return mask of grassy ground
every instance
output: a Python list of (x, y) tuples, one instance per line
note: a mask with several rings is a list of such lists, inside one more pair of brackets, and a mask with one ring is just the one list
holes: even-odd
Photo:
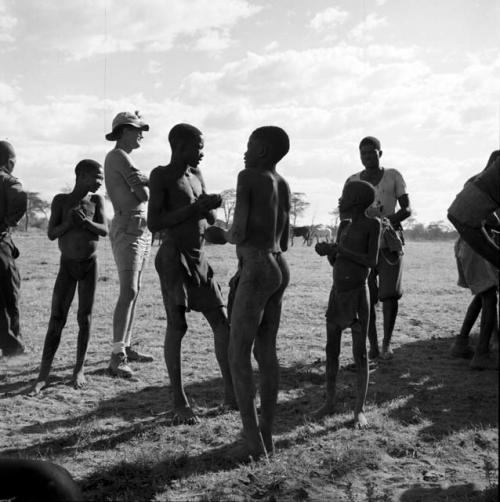
[[(54, 365), (52, 385), (42, 396), (30, 397), (25, 393), (36, 377), (49, 315), (52, 289), (58, 265), (58, 248), (42, 235), (18, 236), (16, 241), (22, 253), (19, 262), (23, 278), (22, 295), (22, 327), (29, 353), (12, 360), (0, 359), (0, 454), (9, 456), (49, 459), (65, 466), (80, 483), (88, 500), (262, 500), (411, 501), (497, 501), (498, 465), (498, 371), (472, 372), (464, 360), (453, 359), (447, 354), (453, 336), (458, 332), (470, 294), (457, 287), (452, 243), (408, 243), (406, 249), (405, 291), (395, 331), (395, 359), (379, 365), (370, 375), (367, 412), (370, 428), (364, 432), (352, 429), (354, 374), (342, 368), (339, 375), (339, 409), (336, 415), (317, 422), (308, 417), (323, 400), (325, 326), (324, 315), (331, 279), (331, 267), (311, 249), (297, 244), (287, 255), (293, 276), (285, 300), (278, 345), (281, 368), (281, 380), (276, 427), (277, 455), (271, 460), (241, 466), (230, 461), (225, 453), (241, 437), (239, 413), (221, 411), (222, 384), (214, 358), (211, 333), (205, 320), (197, 313), (188, 314), (190, 330), (182, 348), (186, 391), (202, 418), (199, 426), (170, 426), (172, 403), (162, 350), (166, 321), (156, 274), (150, 261), (138, 308), (135, 339), (156, 357), (156, 363), (136, 365), (138, 377), (132, 381), (112, 380), (106, 372), (111, 345), (111, 319), (117, 292), (117, 282), (108, 239), (100, 243), (100, 273), (87, 368), (89, 387), (78, 392), (69, 385), (76, 349), (76, 311), (73, 307)], [(234, 248), (213, 246), (207, 249), (214, 269), (227, 297), (227, 283), (235, 267)], [(352, 361), (350, 333), (343, 339), (342, 367)]]

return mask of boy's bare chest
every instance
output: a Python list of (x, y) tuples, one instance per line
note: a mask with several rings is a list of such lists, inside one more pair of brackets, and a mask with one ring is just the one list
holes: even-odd
[(202, 185), (198, 177), (194, 175), (184, 175), (176, 179), (170, 181), (167, 186), (166, 194), (169, 205), (176, 207), (191, 203), (197, 200), (203, 191)]
[(86, 198), (79, 201), (75, 203), (75, 202), (68, 201), (64, 204), (63, 211), (65, 214), (70, 211), (74, 209), (82, 211), (89, 220), (93, 220), (95, 213), (96, 207), (95, 203), (90, 198)]

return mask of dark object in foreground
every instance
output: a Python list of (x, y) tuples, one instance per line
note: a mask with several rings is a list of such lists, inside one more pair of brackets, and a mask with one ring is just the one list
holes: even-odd
[(16, 502), (25, 502), (48, 501), (52, 502), (65, 501), (71, 502), (84, 500), (81, 491), (67, 470), (56, 464), (46, 461), (10, 458), (0, 458), (0, 500), (15, 498)]

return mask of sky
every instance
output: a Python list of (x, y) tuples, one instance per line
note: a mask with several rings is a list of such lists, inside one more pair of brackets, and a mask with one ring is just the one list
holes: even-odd
[(298, 223), (330, 223), (346, 177), (361, 170), (358, 146), (361, 138), (372, 134), (382, 141), (382, 166), (399, 170), (404, 176), (415, 218), (424, 224), (445, 219), (447, 208), (467, 178), (483, 168), (492, 150), (500, 146), (500, 3), (495, 0), (73, 0), (0, 0), (0, 138), (10, 141), (18, 151), (15, 173), (27, 190), (39, 192), (47, 200), (74, 183), (74, 166), (82, 157), (102, 161), (113, 145), (104, 139), (117, 112), (139, 110), (150, 126), (140, 149), (132, 153), (138, 167), (146, 173), (169, 162), (168, 131), (178, 122), (188, 122), (204, 131), (205, 155), (201, 165), (209, 193), (235, 187), (237, 174), (243, 167), (243, 155), (250, 132), (261, 125), (280, 125), (290, 134), (291, 152), (278, 164), (278, 171), (288, 180), (292, 192), (303, 192), (311, 205)]

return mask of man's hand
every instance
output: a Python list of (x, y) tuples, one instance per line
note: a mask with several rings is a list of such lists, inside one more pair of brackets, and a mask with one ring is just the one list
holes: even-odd
[(207, 242), (214, 244), (226, 244), (227, 240), (225, 234), (227, 233), (221, 228), (216, 226), (207, 227), (204, 233), (204, 236)]
[(196, 202), (196, 203), (201, 213), (215, 209), (221, 206), (222, 202), (222, 197), (218, 194), (201, 194)]

